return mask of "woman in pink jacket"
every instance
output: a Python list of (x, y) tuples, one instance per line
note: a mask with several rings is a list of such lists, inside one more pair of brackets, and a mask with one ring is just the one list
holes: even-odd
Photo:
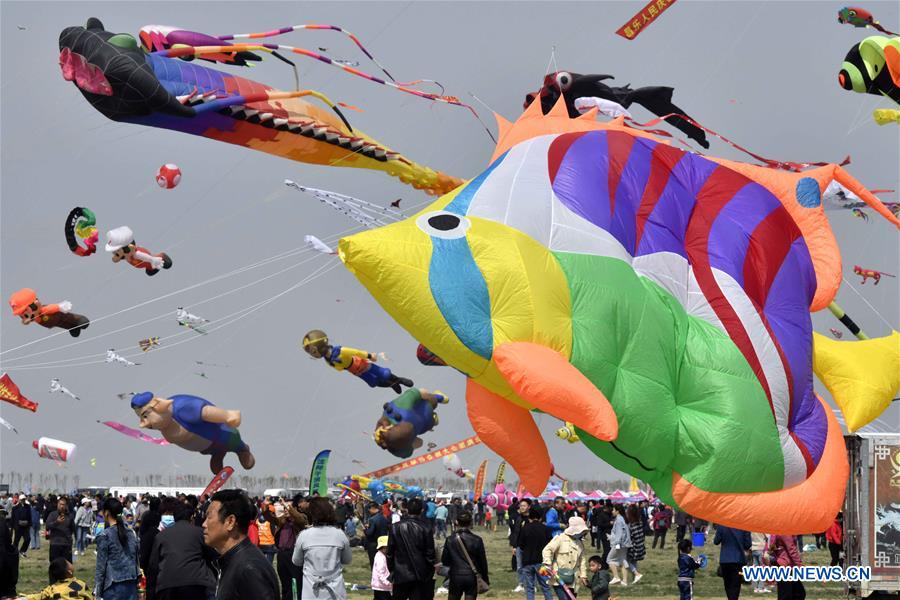
[[(802, 558), (797, 548), (795, 536), (771, 535), (767, 551), (774, 556), (774, 560), (777, 565), (785, 567), (802, 566)], [(806, 596), (805, 589), (801, 581), (777, 581), (777, 600), (804, 600)]]

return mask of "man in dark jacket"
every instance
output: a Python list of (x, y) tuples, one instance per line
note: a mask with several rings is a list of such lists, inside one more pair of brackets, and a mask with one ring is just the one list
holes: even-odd
[(613, 520), (610, 507), (605, 501), (602, 505), (598, 505), (594, 510), (591, 517), (591, 526), (596, 528), (597, 544), (597, 548), (601, 550), (602, 566), (604, 570), (608, 570), (609, 566), (606, 560), (610, 550), (609, 534), (611, 533)]
[(529, 499), (523, 498), (510, 506), (509, 511), (509, 532), (508, 541), (513, 553), (512, 564), (513, 570), (517, 572), (517, 587), (512, 591), (516, 593), (524, 592), (525, 586), (524, 574), (522, 570), (521, 551), (517, 546), (517, 541), (520, 529), (528, 522), (528, 515), (533, 502)]
[(240, 490), (220, 490), (212, 496), (203, 527), (205, 543), (220, 553), (218, 564), (220, 571), (216, 595), (216, 600), (277, 600), (279, 595), (277, 576), (270, 563), (246, 535), (250, 522), (256, 518), (256, 510), (246, 493)]
[(203, 543), (203, 530), (191, 524), (192, 508), (184, 502), (179, 502), (174, 511), (175, 523), (162, 531), (156, 536), (146, 572), (148, 599), (163, 600), (203, 600), (216, 586), (215, 576), (209, 564), (217, 558), (216, 553)]
[(553, 595), (545, 578), (539, 574), (543, 560), (542, 553), (543, 549), (552, 539), (551, 530), (544, 524), (540, 508), (533, 504), (529, 510), (527, 523), (520, 528), (515, 544), (521, 555), (521, 571), (525, 584), (526, 599), (533, 600), (536, 587), (540, 587), (545, 600), (552, 600)]
[(378, 549), (378, 538), (384, 536), (389, 535), (390, 529), (390, 523), (383, 515), (378, 504), (371, 503), (368, 508), (369, 517), (365, 529), (365, 548), (369, 558), (370, 568), (374, 566), (374, 559)]
[(139, 563), (142, 569), (146, 571), (148, 569), (150, 557), (153, 547), (155, 538), (158, 534), (161, 521), (161, 514), (159, 509), (161, 500), (159, 497), (150, 497), (147, 501), (147, 508), (142, 515), (138, 532), (140, 541), (140, 558)]
[[(478, 591), (476, 573), (487, 583), (490, 583), (485, 549), (483, 541), (479, 536), (471, 532), (472, 518), (468, 512), (458, 516), (458, 530), (446, 540), (442, 552), (441, 563), (449, 569), (449, 598), (459, 598), (463, 595), (467, 598), (477, 597)], [(473, 564), (476, 572), (473, 571)]]
[(421, 519), (423, 504), (419, 498), (413, 498), (406, 502), (407, 515), (402, 517), (400, 521), (391, 526), (386, 555), (389, 570), (393, 577), (393, 600), (432, 600), (434, 596), (434, 579), (436, 556), (433, 536)]
[(448, 520), (451, 532), (455, 531), (456, 521), (460, 513), (461, 507), (461, 500), (458, 498), (453, 498), (450, 503), (448, 507)]
[(64, 497), (60, 497), (57, 502), (57, 509), (49, 513), (45, 523), (49, 536), (49, 558), (51, 562), (56, 558), (64, 558), (70, 562), (72, 561), (72, 547), (74, 532), (74, 516), (69, 510), (68, 503)]
[(14, 546), (18, 548), (20, 553), (24, 558), (30, 542), (31, 516), (31, 506), (27, 503), (24, 495), (19, 495), (17, 504), (13, 507), (12, 514), (12, 522), (15, 528), (15, 537)]

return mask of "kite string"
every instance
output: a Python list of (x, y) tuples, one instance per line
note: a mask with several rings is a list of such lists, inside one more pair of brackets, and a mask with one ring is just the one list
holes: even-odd
[[(326, 30), (339, 32), (350, 38), (359, 49), (393, 82), (399, 85), (409, 87), (423, 83), (434, 84), (441, 89), (440, 95), (444, 94), (445, 88), (440, 82), (430, 79), (418, 79), (407, 82), (398, 82), (376, 58), (366, 48), (354, 34), (338, 26), (323, 24), (304, 24), (278, 28), (266, 32), (222, 35), (217, 38), (223, 41), (229, 41), (239, 39), (249, 39), (256, 40), (270, 38), (304, 29), (311, 30)], [(320, 48), (323, 52), (327, 49)]]
[[(257, 267), (276, 260), (280, 260), (280, 255), (289, 253), (293, 251), (286, 251), (279, 254), (233, 270), (186, 287), (140, 303), (113, 313), (96, 318), (92, 320), (92, 324), (118, 315), (162, 299), (223, 279)], [(53, 338), (67, 332), (69, 330), (63, 330), (18, 346), (4, 350), (0, 354), (1, 355)], [(306, 248), (293, 249), (302, 251)]]
[[(632, 119), (625, 117), (626, 121), (637, 127), (652, 127), (672, 118), (682, 119), (725, 142), (734, 148), (764, 163), (766, 167), (794, 172), (800, 172), (805, 168), (816, 166), (827, 166), (831, 164), (827, 162), (807, 162), (799, 163), (788, 161), (780, 161), (766, 158), (751, 151), (713, 130), (706, 127), (687, 115), (675, 113), (669, 113), (644, 123), (640, 123)], [(844, 166), (850, 163), (850, 156), (846, 156), (839, 166)], [(672, 138), (671, 134), (657, 130), (652, 132)]]
[[(10, 359), (9, 360), (15, 361), (41, 355), (58, 350), (74, 346), (116, 333), (157, 320), (167, 317), (171, 313), (167, 312), (156, 317), (134, 324), (88, 339), (81, 340), (55, 348)], [(235, 289), (230, 290), (217, 295), (192, 304), (192, 306), (198, 306), (225, 296), (255, 284), (261, 281), (266, 280), (283, 273), (316, 258), (313, 256), (296, 264), (266, 276), (255, 281)], [(237, 270), (241, 272), (279, 260), (309, 251), (307, 247), (288, 250), (257, 262)], [(384, 210), (390, 210), (373, 203), (353, 198), (352, 197), (324, 190), (317, 190), (317, 191), (336, 196), (343, 196), (371, 206), (380, 208)], [(354, 227), (326, 237), (327, 242), (333, 242), (349, 232), (358, 230)], [(90, 355), (85, 355), (76, 359), (62, 359), (58, 361), (51, 361), (44, 363), (36, 363), (40, 365), (49, 364), (58, 364), (96, 355)], [(371, 224), (358, 219), (353, 214), (344, 213), (363, 225), (371, 228)], [(100, 321), (110, 316), (114, 316), (124, 311), (119, 311), (119, 313), (114, 313), (105, 317), (96, 318), (93, 322)], [(413, 210), (429, 202), (427, 200), (412, 206)], [(291, 182), (298, 190), (304, 187), (298, 184)], [(170, 337), (177, 337), (189, 332), (185, 331)], [(376, 220), (361, 212), (362, 215), (369, 219)], [(20, 367), (14, 365), (14, 368), (21, 368), (25, 366)], [(224, 275), (217, 277), (219, 278), (225, 277)], [(46, 336), (46, 339), (53, 336)], [(306, 188), (312, 190), (316, 188)], [(26, 365), (30, 367), (35, 365)], [(136, 354), (132, 356), (140, 356)]]
[[(223, 317), (207, 330), (212, 332), (230, 325), (292, 291), (316, 279), (336, 267), (337, 263), (328, 264), (326, 263), (300, 281), (274, 296), (250, 305)], [(80, 367), (95, 364), (105, 364), (107, 360), (94, 360), (76, 364), (43, 366), (44, 363), (14, 367), (18, 370), (36, 370), (54, 368)], [(185, 339), (181, 340), (173, 344), (168, 344), (152, 351), (156, 353), (196, 339), (201, 339), (202, 336), (195, 335)], [(136, 352), (132, 354), (125, 354), (123, 358), (132, 358), (147, 355), (141, 352)]]
[[(139, 303), (116, 312), (93, 319), (92, 324), (170, 297), (218, 281), (287, 257), (293, 253), (300, 253), (308, 251), (308, 247), (304, 246), (281, 252), (271, 257), (264, 258), (258, 261), (177, 290)], [(45, 341), (68, 332), (68, 330), (62, 330), (15, 347), (0, 351), (0, 356), (31, 345)], [(360, 230), (356, 227), (351, 227), (333, 235), (339, 238), (345, 234)]]
[(892, 331), (896, 329), (865, 297), (855, 287), (855, 286), (844, 277), (842, 277), (843, 282), (848, 285), (853, 292), (879, 317), (890, 329)]
[(396, 83), (392, 80), (387, 81), (346, 65), (340, 63), (322, 54), (303, 48), (277, 44), (235, 44), (230, 46), (186, 46), (153, 52), (151, 54), (171, 58), (226, 53), (238, 51), (260, 51), (272, 53), (279, 50), (312, 58), (356, 76), (414, 95), (430, 100), (463, 107), (470, 111), (475, 118), (480, 122), (495, 144), (497, 142), (478, 114), (471, 105), (461, 102), (458, 97), (447, 95), (430, 93), (408, 87), (402, 83)]
[[(106, 333), (94, 336), (90, 338), (68, 343), (54, 348), (9, 359), (5, 362), (16, 361), (36, 356), (82, 344), (91, 341), (163, 318), (171, 314), (171, 310), (158, 316)], [(200, 305), (227, 295), (245, 288), (258, 282), (267, 279), (303, 264), (312, 258), (302, 261), (275, 273), (235, 289), (229, 290), (217, 295), (192, 304), (193, 306)], [(304, 248), (294, 253), (299, 254), (304, 252), (308, 252), (308, 248)], [(91, 322), (93, 323), (104, 320), (107, 317), (101, 317)], [(127, 309), (107, 316), (112, 316), (129, 310)]]
[[(331, 264), (325, 271), (321, 271), (321, 267), (312, 273), (303, 280), (304, 284), (312, 281), (320, 276), (324, 275), (335, 267), (335, 264)], [(238, 333), (236, 329), (229, 335), (220, 341), (213, 350), (214, 351), (218, 348), (223, 346)], [(164, 384), (163, 387), (170, 385), (174, 382), (179, 380), (184, 377), (186, 373), (183, 370), (182, 373), (176, 377), (174, 377)], [(268, 300), (273, 301), (282, 294), (280, 294)], [(287, 291), (291, 291), (290, 287)], [(204, 357), (208, 355), (208, 352)]]
[(218, 36), (219, 40), (228, 41), (238, 39), (264, 39), (298, 31), (303, 29), (312, 30), (324, 30), (335, 31), (343, 34), (352, 40), (357, 47), (392, 81), (397, 81), (387, 70), (366, 48), (354, 34), (338, 26), (322, 24), (303, 24), (274, 29), (266, 32), (252, 33), (234, 34)]
[(553, 65), (556, 70), (558, 70), (558, 66), (556, 64), (555, 52), (556, 48), (554, 44), (551, 48), (551, 52), (545, 72), (545, 78), (550, 72), (551, 65)]
[[(293, 269), (306, 263), (316, 259), (318, 255), (314, 255), (292, 265), (251, 282), (197, 302), (191, 303), (191, 307), (199, 306), (232, 294), (252, 286)], [(102, 334), (86, 339), (80, 340), (51, 349), (11, 359), (13, 361), (40, 355), (88, 342), (117, 333), (157, 320), (164, 318), (171, 314), (171, 310), (161, 315)], [(302, 252), (308, 252), (309, 248), (304, 248)]]

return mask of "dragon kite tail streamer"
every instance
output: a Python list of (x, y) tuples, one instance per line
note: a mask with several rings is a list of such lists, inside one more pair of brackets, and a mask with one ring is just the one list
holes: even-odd
[[(281, 91), (251, 80), (160, 54), (145, 54), (132, 35), (107, 32), (98, 19), (90, 18), (85, 27), (78, 26), (65, 28), (59, 36), (60, 64), (64, 78), (74, 83), (94, 108), (114, 121), (168, 129), (238, 145), (309, 164), (363, 168), (382, 171), (432, 195), (447, 193), (463, 181), (418, 164), (360, 132), (352, 130), (340, 114), (311, 104), (304, 99), (309, 96), (319, 99), (336, 111), (335, 104), (314, 90)], [(227, 46), (222, 51), (230, 55)]]
[[(500, 140), (489, 165), (481, 174), (404, 221), (342, 238), (338, 255), (386, 311), (417, 340), (467, 377), (467, 412), (477, 436), (515, 469), (530, 492), (541, 493), (553, 471), (548, 450), (530, 411), (535, 409), (572, 424), (583, 444), (609, 464), (651, 485), (662, 501), (703, 519), (747, 530), (789, 534), (825, 530), (841, 507), (849, 470), (841, 430), (834, 413), (813, 391), (813, 340), (810, 313), (830, 306), (842, 282), (840, 252), (824, 211), (821, 193), (835, 179), (896, 227), (900, 221), (865, 188), (836, 164), (794, 173), (686, 152), (647, 132), (628, 127), (621, 119), (598, 124), (594, 111), (572, 120), (562, 100), (546, 116), (535, 101), (513, 125), (498, 116)], [(851, 353), (858, 342), (843, 342)]]

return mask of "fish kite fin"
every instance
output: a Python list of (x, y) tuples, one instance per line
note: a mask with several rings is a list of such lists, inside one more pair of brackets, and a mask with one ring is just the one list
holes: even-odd
[(896, 227), (900, 229), (900, 220), (872, 193), (840, 166), (836, 166), (834, 170), (834, 179), (857, 196), (863, 201), (873, 210), (877, 212)]
[(889, 406), (900, 390), (900, 333), (896, 331), (885, 337), (855, 341), (839, 341), (814, 333), (813, 369), (816, 375), (829, 391), (842, 411), (848, 429), (851, 433), (874, 420)]
[(833, 522), (844, 501), (846, 480), (849, 475), (849, 467), (843, 435), (832, 409), (819, 397), (828, 422), (827, 438), (821, 460), (813, 473), (804, 481), (792, 487), (776, 491), (749, 493), (729, 493), (709, 492), (699, 489), (675, 472), (672, 481), (672, 496), (679, 508), (690, 514), (717, 514), (716, 522), (728, 526), (754, 531), (764, 531), (774, 534), (792, 535), (827, 529)]
[(538, 344), (526, 342), (508, 342), (496, 347), (493, 355), (499, 371), (519, 397), (532, 406), (576, 426), (601, 441), (614, 441), (618, 436), (618, 419), (610, 403), (601, 391), (564, 357), (553, 349)]
[(481, 440), (492, 450), (504, 458), (520, 477), (527, 491), (538, 496), (544, 489), (550, 477), (552, 468), (547, 447), (537, 427), (528, 410), (516, 405), (469, 379), (466, 392), (468, 417), (473, 427)]

